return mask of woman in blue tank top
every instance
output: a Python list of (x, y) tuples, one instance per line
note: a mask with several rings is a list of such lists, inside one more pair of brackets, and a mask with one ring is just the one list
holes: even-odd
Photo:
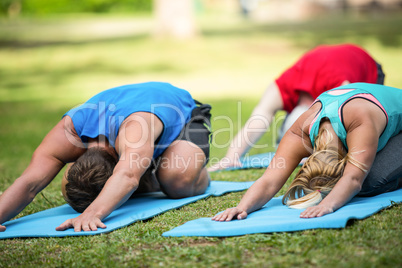
[(386, 86), (362, 83), (355, 83), (333, 89), (319, 96), (309, 109), (296, 122), (284, 136), (273, 159), (265, 172), (250, 188), (240, 202), (237, 207), (228, 209), (212, 219), (219, 221), (226, 221), (234, 218), (243, 219), (251, 212), (262, 207), (280, 190), (296, 167), (304, 157), (308, 157), (296, 176), (283, 198), (283, 202), (292, 208), (307, 208), (299, 216), (305, 218), (319, 217), (331, 213), (344, 205), (355, 195), (370, 196), (394, 190), (401, 187), (402, 165), (402, 90)]
[(83, 213), (76, 218), (68, 220), (55, 229), (58, 230), (72, 228), (76, 231), (90, 231), (105, 227), (102, 220), (135, 193), (161, 190), (170, 198), (181, 198), (204, 193), (209, 183), (209, 177), (205, 167), (208, 160), (210, 132), (209, 130), (210, 106), (196, 102), (187, 91), (173, 86), (167, 83), (151, 82), (139, 84), (134, 84), (117, 87), (99, 93), (83, 104), (67, 112), (59, 123), (50, 131), (36, 150), (29, 165), (22, 175), (0, 196), (0, 231), (6, 231), (1, 224), (18, 214), (24, 207), (30, 203), (36, 194), (52, 181), (65, 164), (69, 163), (62, 184), (63, 195), (68, 203), (77, 211)]

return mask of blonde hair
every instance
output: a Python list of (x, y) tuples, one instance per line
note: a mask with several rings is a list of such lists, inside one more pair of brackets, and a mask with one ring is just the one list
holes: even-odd
[[(333, 138), (332, 134), (326, 129), (322, 128), (317, 135), (312, 155), (308, 158), (301, 168), (287, 191), (283, 197), (282, 202), (291, 208), (305, 208), (316, 205), (329, 193), (342, 176), (347, 162), (349, 162), (366, 172), (364, 165), (355, 159), (352, 155), (352, 153), (346, 153), (346, 150), (332, 147), (329, 145)], [(327, 139), (323, 138), (325, 132)]]

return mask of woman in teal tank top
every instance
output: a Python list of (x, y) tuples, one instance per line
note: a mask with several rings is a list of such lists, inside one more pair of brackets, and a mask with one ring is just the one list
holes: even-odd
[(377, 152), (384, 148), (389, 139), (399, 133), (402, 129), (402, 117), (401, 113), (402, 103), (402, 90), (373, 84), (359, 83), (354, 83), (352, 86), (348, 85), (339, 87), (326, 92), (320, 95), (315, 102), (320, 102), (322, 106), (321, 110), (318, 114), (311, 125), (309, 136), (313, 145), (319, 130), (320, 122), (323, 118), (328, 118), (331, 122), (338, 137), (339, 137), (346, 149), (348, 148), (346, 141), (346, 136), (347, 134), (342, 121), (342, 109), (345, 104), (355, 98), (360, 98), (365, 99), (377, 105), (384, 113), (387, 119), (387, 124), (380, 137)]
[(355, 195), (370, 196), (394, 190), (401, 187), (402, 167), (402, 90), (386, 86), (362, 83), (355, 83), (333, 89), (319, 96), (309, 109), (295, 123), (284, 136), (273, 159), (265, 172), (250, 188), (240, 202), (237, 207), (228, 209), (212, 219), (219, 221), (226, 221), (234, 218), (243, 219), (251, 212), (260, 208), (270, 200), (281, 188), (286, 182), (288, 178), (303, 158), (308, 157), (296, 176), (283, 198), (283, 202), (291, 208), (306, 208), (299, 216), (303, 218), (319, 217), (331, 213), (344, 205)]

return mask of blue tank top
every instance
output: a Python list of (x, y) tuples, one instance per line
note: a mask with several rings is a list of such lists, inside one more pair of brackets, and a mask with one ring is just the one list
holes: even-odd
[(354, 83), (335, 88), (320, 95), (315, 102), (321, 102), (322, 107), (310, 125), (309, 137), (314, 146), (315, 138), (318, 135), (321, 119), (328, 118), (335, 132), (342, 142), (346, 149), (348, 149), (346, 142), (347, 133), (343, 124), (342, 115), (342, 107), (350, 100), (356, 98), (363, 98), (374, 103), (383, 110), (387, 118), (387, 123), (385, 128), (379, 139), (377, 152), (384, 148), (389, 139), (402, 131), (402, 90), (400, 89), (381, 85), (364, 83)]
[(190, 120), (192, 111), (196, 106), (194, 101), (189, 92), (166, 83), (158, 82), (150, 82), (146, 83), (126, 85), (109, 89), (99, 93), (91, 98), (83, 104), (68, 111), (64, 116), (68, 116), (72, 118), (73, 124), (78, 135), (85, 144), (89, 138), (95, 138), (103, 134), (107, 138), (111, 146), (115, 147), (115, 143), (119, 130), (121, 124), (127, 117), (136, 112), (148, 112), (157, 116), (163, 122), (163, 132), (157, 140), (153, 156), (155, 158), (161, 155), (166, 148), (177, 138), (185, 124)]

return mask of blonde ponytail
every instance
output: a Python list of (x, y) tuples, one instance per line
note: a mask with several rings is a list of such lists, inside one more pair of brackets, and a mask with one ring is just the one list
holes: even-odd
[(303, 196), (297, 199), (287, 201), (287, 206), (290, 208), (299, 209), (308, 208), (306, 207), (314, 206), (320, 203), (323, 198), (322, 199), (322, 194), (317, 190)]

